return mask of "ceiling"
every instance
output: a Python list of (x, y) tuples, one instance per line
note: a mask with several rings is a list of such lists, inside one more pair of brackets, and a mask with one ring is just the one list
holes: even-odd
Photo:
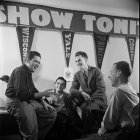
[[(138, 10), (139, 12), (139, 0), (6, 0), (9, 1), (23, 2), (28, 3), (37, 4), (49, 6), (61, 8), (76, 10), (87, 11), (99, 13), (103, 14), (105, 13), (110, 15), (110, 14), (118, 16), (122, 16), (139, 17)], [(5, 0), (0, 0), (3, 1)]]

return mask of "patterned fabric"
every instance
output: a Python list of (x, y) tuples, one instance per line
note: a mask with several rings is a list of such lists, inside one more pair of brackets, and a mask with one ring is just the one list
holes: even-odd
[(84, 79), (87, 86), (88, 86), (88, 75), (87, 71), (84, 71), (83, 74)]

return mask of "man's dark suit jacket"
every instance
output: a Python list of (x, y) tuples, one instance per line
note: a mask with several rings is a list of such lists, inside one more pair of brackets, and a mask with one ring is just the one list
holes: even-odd
[(104, 100), (105, 98), (105, 89), (106, 91), (105, 82), (103, 76), (99, 68), (89, 66), (88, 69), (88, 82), (86, 85), (84, 78), (83, 71), (81, 70), (76, 73), (75, 72), (73, 83), (72, 81), (72, 85), (70, 89), (70, 93), (73, 95), (74, 93), (75, 97), (77, 94), (77, 96), (81, 95), (81, 91), (79, 90), (81, 86), (82, 91), (83, 91), (90, 95), (91, 99), (91, 101), (88, 105), (88, 108), (91, 110), (103, 108), (106, 108), (107, 106)]

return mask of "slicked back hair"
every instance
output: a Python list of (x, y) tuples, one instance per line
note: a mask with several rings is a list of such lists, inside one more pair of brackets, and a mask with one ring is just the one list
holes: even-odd
[(80, 56), (80, 55), (85, 58), (88, 59), (88, 57), (86, 53), (82, 51), (79, 51), (75, 53), (75, 58), (76, 56)]
[(37, 56), (41, 58), (41, 54), (39, 52), (35, 51), (30, 51), (27, 56), (27, 60), (31, 60), (34, 56)]

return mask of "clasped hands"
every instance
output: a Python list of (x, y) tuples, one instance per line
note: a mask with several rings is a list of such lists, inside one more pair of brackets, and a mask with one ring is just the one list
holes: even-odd
[(105, 128), (101, 127), (100, 129), (99, 127), (98, 134), (100, 136), (101, 136), (105, 134), (106, 130)]
[(91, 100), (90, 94), (89, 96), (87, 93), (83, 92), (81, 92), (81, 93), (84, 98), (86, 102), (90, 102)]

